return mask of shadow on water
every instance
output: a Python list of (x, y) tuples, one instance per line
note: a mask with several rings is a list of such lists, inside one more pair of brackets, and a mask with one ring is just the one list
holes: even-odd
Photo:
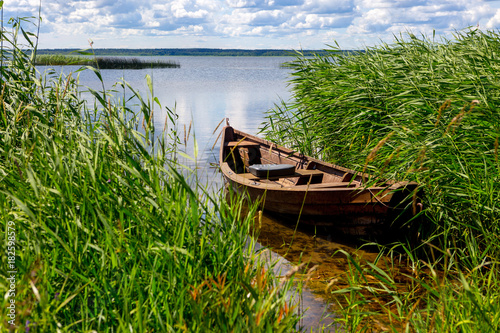
[(327, 234), (324, 228), (318, 235), (318, 230), (313, 227), (297, 227), (283, 222), (279, 217), (259, 212), (255, 218), (255, 225), (252, 232), (258, 243), (257, 250), (264, 249), (261, 253), (269, 263), (276, 263), (274, 270), (278, 276), (283, 276), (300, 264), (304, 264), (296, 276), (307, 279), (306, 287), (302, 289), (299, 301), (299, 311), (306, 314), (300, 323), (301, 327), (307, 331), (339, 332), (343, 331), (340, 325), (335, 322), (335, 312), (336, 302), (327, 287), (333, 281), (346, 273), (348, 264), (347, 257), (338, 250), (360, 257), (368, 261), (373, 261), (377, 256), (378, 252), (367, 251), (359, 248), (362, 242), (353, 240), (346, 240), (342, 235), (333, 233)]

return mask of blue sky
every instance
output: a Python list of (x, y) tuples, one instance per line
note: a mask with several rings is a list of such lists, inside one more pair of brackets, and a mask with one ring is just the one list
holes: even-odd
[[(438, 35), (449, 37), (453, 31), (472, 26), (493, 30), (500, 28), (500, 1), (471, 0), (263, 0), (57, 0), (42, 0), (41, 14), (42, 20), (39, 47), (44, 48), (88, 48), (91, 39), (95, 48), (241, 48), (255, 49), (272, 48), (297, 49), (321, 49), (336, 42), (344, 49), (355, 49), (378, 44), (381, 40), (390, 43), (395, 35), (407, 31), (431, 36), (434, 29)], [(18, 0), (6, 2), (4, 6), (4, 19), (15, 16), (37, 16), (40, 0)]]

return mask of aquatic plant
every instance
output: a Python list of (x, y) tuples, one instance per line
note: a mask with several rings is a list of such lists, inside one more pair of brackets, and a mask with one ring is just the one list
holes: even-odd
[(426, 213), (442, 234), (443, 247), (453, 246), (452, 239), (456, 242), (478, 236), (487, 243), (491, 234), (498, 235), (499, 199), (499, 182), (498, 139), (500, 135), (499, 92), (499, 68), (496, 50), (500, 45), (500, 38), (496, 33), (473, 30), (457, 33), (455, 39), (436, 42), (427, 38), (419, 39), (411, 33), (406, 40), (402, 36), (392, 45), (385, 44), (356, 53), (342, 53), (334, 48), (331, 55), (312, 58), (298, 57), (291, 65), (295, 68), (292, 74), (293, 100), (271, 110), (263, 130), (269, 138), (287, 143), (290, 147), (341, 165), (368, 171), (378, 176), (400, 180), (416, 180), (424, 186)]
[(170, 60), (166, 61), (161, 59), (149, 60), (140, 59), (135, 57), (94, 57), (79, 55), (44, 54), (35, 56), (35, 65), (46, 66), (73, 65), (84, 65), (93, 66), (102, 69), (134, 69), (157, 68), (180, 68), (180, 63)]

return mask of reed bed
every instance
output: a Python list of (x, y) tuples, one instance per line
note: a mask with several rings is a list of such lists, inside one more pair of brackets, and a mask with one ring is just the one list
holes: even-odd
[(46, 66), (82, 65), (93, 66), (100, 69), (134, 69), (157, 68), (179, 68), (180, 64), (174, 61), (156, 60), (143, 60), (138, 58), (132, 57), (93, 57), (74, 55), (63, 55), (56, 54), (52, 55), (37, 55), (35, 58), (35, 65)]
[[(389, 314), (392, 321), (385, 327), (393, 331), (427, 331), (497, 331), (500, 325), (499, 306), (498, 260), (500, 256), (500, 168), (498, 152), (500, 132), (500, 59), (498, 55), (500, 36), (497, 32), (470, 29), (457, 32), (451, 40), (409, 34), (398, 36), (393, 44), (383, 44), (355, 53), (342, 53), (338, 47), (331, 47), (330, 55), (307, 58), (300, 55), (290, 64), (294, 70), (292, 76), (293, 100), (282, 103), (269, 112), (263, 130), (267, 137), (310, 155), (389, 179), (418, 181), (421, 185), (423, 210), (419, 216), (423, 221), (409, 221), (418, 240), (416, 244), (403, 244), (393, 247), (409, 257), (409, 264), (416, 272), (428, 269), (447, 272), (445, 277), (410, 275), (415, 289), (403, 292), (395, 287), (393, 278), (364, 263), (354, 261), (348, 279), (351, 283), (343, 309), (350, 320), (370, 317), (363, 306), (377, 301), (376, 295), (387, 293), (389, 298), (377, 312)], [(360, 320), (351, 330), (367, 330), (366, 321)], [(376, 277), (376, 289), (367, 276)]]
[[(208, 193), (196, 185), (190, 186), (188, 177), (178, 172), (182, 168), (173, 157), (180, 139), (173, 133), (175, 113), (169, 109), (164, 131), (155, 131), (152, 119), (153, 95), (150, 100), (134, 94), (141, 111), (133, 113), (124, 101), (115, 100), (105, 91), (91, 91), (95, 98), (95, 108), (89, 109), (79, 96), (78, 83), (73, 76), (40, 75), (32, 65), (34, 59), (21, 50), (34, 45), (32, 41), (20, 48), (19, 36), (31, 37), (16, 20), (12, 32), (1, 31), (5, 42), (1, 56), (9, 60), (9, 66), (1, 66), (0, 143), (0, 227), (2, 235), (0, 262), (0, 331), (33, 332), (177, 332), (294, 331), (299, 320), (291, 291), (292, 277), (279, 279), (255, 256), (253, 245), (247, 234), (253, 219), (241, 213), (241, 200), (235, 199), (231, 205), (217, 195)], [(122, 81), (118, 86), (134, 90)]]

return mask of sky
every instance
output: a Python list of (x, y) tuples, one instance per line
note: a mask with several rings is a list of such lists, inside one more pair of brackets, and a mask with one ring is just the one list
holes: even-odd
[(41, 19), (39, 48), (68, 48), (87, 49), (92, 41), (94, 48), (207, 48), (268, 49), (323, 49), (336, 43), (343, 49), (361, 49), (384, 42), (391, 43), (396, 35), (410, 31), (418, 35), (432, 36), (434, 30), (438, 36), (449, 38), (453, 32), (473, 26), (485, 30), (497, 30), (500, 26), (500, 1), (473, 0), (273, 0), (73, 0), (17, 0), (4, 2), (4, 23), (11, 17), (37, 16), (41, 9)]

